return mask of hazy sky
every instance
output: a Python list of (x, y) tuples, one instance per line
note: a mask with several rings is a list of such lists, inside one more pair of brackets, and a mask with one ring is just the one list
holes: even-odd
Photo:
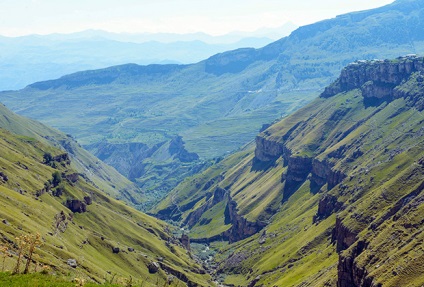
[(299, 25), (303, 25), (314, 22), (348, 12), (369, 9), (391, 3), (395, 0), (258, 0), (0, 0), (0, 35), (15, 36), (29, 34), (67, 33), (91, 29), (99, 29), (114, 32), (162, 32), (183, 33), (196, 32), (200, 31), (215, 35), (227, 33), (231, 31), (253, 31), (263, 27), (278, 27), (289, 21)]

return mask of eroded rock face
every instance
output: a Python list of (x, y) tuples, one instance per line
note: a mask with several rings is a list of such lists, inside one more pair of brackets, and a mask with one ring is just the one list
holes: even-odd
[[(343, 224), (341, 219), (337, 217), (335, 229), (333, 231), (333, 240), (337, 241), (336, 249), (339, 254), (337, 287), (382, 287), (379, 284), (375, 285), (372, 277), (370, 277), (365, 267), (358, 266), (355, 260), (367, 247), (368, 244), (364, 241), (358, 239), (358, 235)], [(342, 253), (342, 251), (349, 249), (346, 253)]]
[(314, 222), (325, 219), (335, 212), (339, 211), (341, 208), (343, 204), (342, 203), (337, 201), (337, 197), (333, 195), (325, 194), (319, 201), (317, 213), (314, 218)]
[(205, 204), (200, 207), (189, 214), (184, 222), (184, 224), (188, 225), (190, 228), (197, 224), (202, 216), (206, 211), (214, 206), (220, 202), (226, 199), (227, 190), (223, 189), (224, 188), (217, 187), (214, 192), (213, 198), (208, 201), (209, 202)]
[(342, 172), (337, 170), (334, 170), (332, 165), (327, 161), (321, 161), (314, 158), (312, 165), (311, 188), (317, 191), (326, 184), (328, 184), (328, 191), (334, 187), (345, 179), (346, 175)]
[[(205, 243), (212, 242), (218, 240), (227, 240), (231, 243), (239, 241), (249, 237), (254, 234), (255, 234), (261, 230), (265, 227), (265, 223), (255, 222), (251, 222), (246, 219), (237, 213), (237, 204), (231, 197), (229, 193), (225, 193), (225, 198), (222, 200), (227, 200), (227, 202), (224, 214), (225, 214), (225, 224), (232, 224), (231, 228), (224, 232), (215, 236), (208, 238), (193, 239), (190, 241), (197, 243)], [(195, 212), (200, 219), (202, 215), (208, 208), (203, 209), (207, 205), (203, 206), (190, 215), (193, 216)], [(200, 210), (202, 210), (202, 214), (200, 214)], [(221, 192), (219, 190), (218, 194)]]
[(320, 95), (325, 98), (331, 97), (339, 93), (355, 89), (361, 89), (363, 96), (366, 100), (375, 99), (384, 99), (391, 100), (394, 96), (394, 88), (399, 85), (413, 73), (419, 71), (424, 71), (424, 59), (412, 56), (399, 59), (395, 61), (391, 61), (387, 60), (383, 61), (359, 61), (351, 64), (342, 70), (340, 77)]
[(342, 219), (338, 218), (336, 220), (336, 224), (334, 229), (332, 239), (337, 242), (336, 248), (337, 252), (340, 252), (349, 248), (352, 244), (356, 242), (357, 238), (357, 234), (343, 224)]
[(191, 250), (190, 245), (190, 239), (188, 235), (184, 234), (183, 234), (180, 239), (181, 244), (183, 245), (185, 249), (189, 251)]
[(279, 157), (283, 154), (283, 145), (280, 143), (270, 140), (263, 138), (265, 137), (257, 136), (256, 141), (255, 158), (261, 161), (265, 162), (269, 161), (274, 160)]
[(287, 148), (284, 144), (273, 140), (258, 136), (256, 140), (255, 159), (261, 161), (266, 161), (265, 162), (274, 160), (282, 156), (287, 167), (287, 172), (284, 174), (282, 179), (286, 181), (286, 182), (283, 192), (283, 200), (287, 200), (308, 178), (309, 174), (311, 174), (311, 191), (314, 193), (319, 191), (321, 187), (327, 184), (329, 190), (334, 187), (345, 179), (346, 175), (342, 172), (334, 169), (332, 164), (328, 160), (321, 161), (315, 158), (298, 156), (292, 155), (291, 150)]
[(367, 270), (363, 267), (358, 266), (355, 260), (367, 247), (367, 243), (363, 241), (358, 241), (354, 247), (350, 251), (347, 255), (340, 255), (338, 265), (338, 276), (337, 287), (381, 287), (382, 285), (378, 283), (373, 283), (373, 277), (369, 275)]
[(251, 235), (255, 234), (265, 227), (265, 225), (258, 222), (251, 222), (247, 220), (241, 216), (237, 213), (237, 203), (229, 198), (225, 211), (225, 224), (231, 223), (232, 227), (224, 233), (224, 237), (231, 243), (241, 240), (251, 236)]

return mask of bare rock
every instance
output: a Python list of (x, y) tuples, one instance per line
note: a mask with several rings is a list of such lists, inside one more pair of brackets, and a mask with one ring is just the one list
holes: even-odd
[(69, 259), (68, 258), (67, 263), (70, 267), (75, 268), (77, 267), (77, 261), (74, 259)]
[(159, 267), (160, 267), (158, 263), (156, 262), (150, 262), (147, 267), (148, 267), (149, 272), (150, 274), (154, 274), (158, 272), (159, 271)]

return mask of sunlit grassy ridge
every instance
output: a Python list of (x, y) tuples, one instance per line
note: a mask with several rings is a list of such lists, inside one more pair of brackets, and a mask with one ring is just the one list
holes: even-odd
[[(253, 147), (249, 146), (214, 165), (200, 175), (187, 180), (178, 186), (158, 208), (157, 213), (172, 210), (179, 214), (181, 221), (213, 199), (213, 193), (218, 187), (226, 190), (237, 203), (238, 212), (250, 221), (260, 220), (268, 223), (264, 230), (251, 237), (229, 245), (217, 245), (218, 253), (215, 258), (221, 272), (229, 275), (225, 282), (243, 286), (255, 280), (257, 285), (286, 286), (335, 286), (339, 280), (370, 280), (383, 286), (421, 286), (424, 282), (423, 267), (424, 241), (423, 227), (424, 169), (424, 112), (421, 105), (422, 95), (422, 71), (411, 74), (395, 88), (402, 95), (371, 105), (365, 99), (361, 89), (351, 89), (328, 98), (318, 98), (310, 104), (272, 126), (259, 135), (258, 142), (267, 141), (267, 145), (257, 146), (257, 155), (269, 154), (270, 161), (261, 161), (259, 157), (255, 157)], [(197, 225), (192, 226), (191, 233), (194, 239), (212, 235), (207, 233), (208, 221), (201, 220), (220, 216), (223, 222), (222, 210), (216, 205), (202, 214)], [(326, 183), (316, 188), (318, 176)], [(299, 171), (307, 170), (309, 175), (302, 177)], [(295, 176), (298, 185), (287, 182)], [(392, 60), (393, 64), (408, 60)]]
[(137, 188), (126, 178), (120, 174), (113, 168), (107, 165), (82, 148), (70, 135), (66, 135), (59, 131), (35, 121), (16, 114), (7, 109), (4, 105), (0, 104), (0, 127), (21, 136), (27, 137), (45, 144), (47, 149), (51, 145), (68, 153), (72, 159), (71, 164), (78, 172), (83, 173), (89, 178), (101, 189), (113, 197), (119, 198), (135, 204), (143, 202), (141, 191)]
[[(122, 191), (125, 198), (146, 209), (156, 203), (183, 179), (204, 167), (203, 163), (183, 164), (177, 160), (162, 161), (149, 157), (133, 160), (133, 156), (120, 156), (128, 151), (124, 144), (145, 144), (151, 147), (170, 140), (178, 135), (183, 137), (188, 151), (198, 153), (201, 159), (209, 159), (228, 155), (251, 140), (263, 126), (290, 114), (313, 100), (337, 76), (340, 69), (350, 62), (360, 59), (390, 58), (424, 51), (422, 13), (424, 7), (422, 1), (396, 1), (391, 4), (372, 10), (352, 13), (299, 28), (290, 35), (259, 49), (245, 48), (218, 54), (198, 63), (187, 65), (158, 65), (142, 66), (134, 64), (125, 64), (97, 70), (84, 71), (64, 76), (58, 79), (35, 83), (19, 91), (7, 91), (0, 93), (0, 100), (16, 112), (42, 121), (76, 137), (80, 143), (99, 157), (99, 147), (105, 144), (113, 150), (109, 163), (121, 171), (122, 162), (136, 167), (136, 177), (131, 177), (148, 195), (149, 204), (143, 204), (143, 198), (114, 175), (107, 171), (101, 177), (121, 183), (110, 183)], [(306, 156), (311, 151), (306, 149), (302, 151)], [(95, 161), (90, 165), (100, 168)]]
[[(179, 245), (166, 224), (142, 213), (108, 196), (81, 176), (74, 182), (67, 180), (65, 176), (76, 173), (72, 166), (62, 162), (56, 163), (57, 167), (53, 168), (43, 163), (43, 155), (48, 152), (55, 156), (64, 152), (29, 137), (15, 135), (0, 128), (0, 169), (3, 179), (0, 185), (0, 217), (2, 221), (0, 231), (3, 245), (9, 244), (9, 248), (14, 249), (12, 243), (18, 235), (41, 233), (43, 244), (36, 252), (37, 256), (36, 263), (50, 267), (51, 273), (84, 278), (88, 281), (104, 282), (116, 274), (117, 278), (131, 278), (144, 282), (144, 286), (155, 286), (166, 282), (167, 276), (163, 270), (155, 274), (150, 274), (146, 265), (163, 257), (163, 264), (176, 271), (186, 275), (189, 280), (209, 287), (208, 276), (198, 274), (198, 265), (187, 255), (187, 251)], [(53, 196), (51, 191), (42, 193), (45, 184), (56, 170), (62, 175), (63, 194), (59, 197)], [(92, 199), (92, 204), (87, 205), (87, 213), (73, 213), (63, 204), (69, 199), (77, 199), (83, 201), (87, 195)], [(55, 216), (64, 211), (66, 227), (58, 230), (55, 226)], [(16, 256), (6, 258), (5, 270), (12, 270)], [(76, 259), (79, 267), (73, 268), (67, 265), (67, 259)], [(121, 251), (115, 255), (112, 251), (115, 246)], [(55, 286), (44, 283), (39, 286)], [(133, 252), (127, 248), (134, 248)]]

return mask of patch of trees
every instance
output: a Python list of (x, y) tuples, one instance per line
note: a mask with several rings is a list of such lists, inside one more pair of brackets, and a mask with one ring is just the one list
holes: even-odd
[(69, 155), (66, 153), (61, 154), (56, 156), (53, 156), (51, 153), (45, 152), (43, 156), (43, 163), (53, 168), (57, 168), (58, 164), (60, 164), (65, 167), (66, 165), (70, 165), (71, 162), (70, 161)]

